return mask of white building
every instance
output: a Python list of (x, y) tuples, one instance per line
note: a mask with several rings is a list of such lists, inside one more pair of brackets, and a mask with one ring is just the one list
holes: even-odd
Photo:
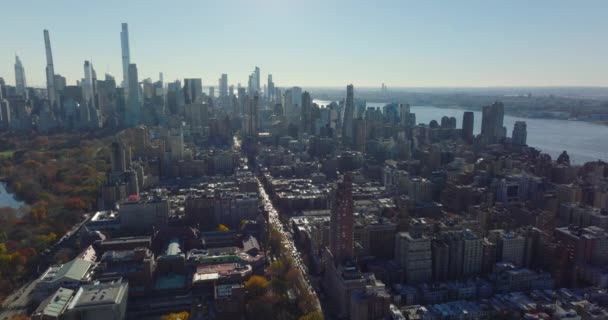
[(109, 282), (107, 283), (101, 283), (85, 285), (79, 288), (67, 308), (64, 319), (69, 320), (98, 320), (115, 319), (120, 320), (125, 319), (127, 306), (128, 290), (128, 284), (125, 282)]
[(400, 232), (396, 234), (395, 243), (395, 258), (399, 264), (399, 265), (403, 267), (405, 272), (406, 283), (411, 284), (426, 282), (432, 278), (432, 262), (431, 239), (423, 235), (415, 236), (408, 232)]

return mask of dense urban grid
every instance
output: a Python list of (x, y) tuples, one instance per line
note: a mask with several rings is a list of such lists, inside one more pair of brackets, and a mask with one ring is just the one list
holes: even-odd
[[(488, 101), (482, 108), (481, 134), (474, 135), (474, 112), (464, 111), (460, 129), (454, 116), (419, 124), (406, 101), (387, 103), (381, 108), (368, 108), (352, 84), (346, 86), (344, 99), (321, 105), (303, 88), (276, 86), (270, 73), (265, 84), (256, 66), (245, 85), (230, 86), (227, 73), (220, 76), (217, 86), (204, 86), (201, 77), (166, 83), (161, 72), (158, 81), (139, 79), (137, 65), (131, 61), (128, 26), (124, 22), (120, 36), (122, 48), (122, 79), (98, 79), (92, 61), (84, 61), (84, 77), (72, 85), (54, 69), (50, 32), (43, 30), (46, 53), (46, 89), (27, 87), (23, 61), (15, 57), (15, 87), (0, 80), (0, 178), (30, 206), (28, 212), (2, 212), (0, 226), (0, 290), (4, 298), (0, 319), (374, 319), (410, 320), (419, 319), (608, 319), (608, 166), (601, 161), (572, 166), (566, 150), (556, 160), (527, 144), (527, 124), (518, 120), (512, 129), (504, 127), (504, 103)], [(23, 234), (23, 228), (44, 225), (37, 235)], [(33, 182), (24, 178), (28, 174), (44, 177)], [(390, 100), (384, 83), (379, 93)], [(65, 152), (77, 159), (67, 164)]]

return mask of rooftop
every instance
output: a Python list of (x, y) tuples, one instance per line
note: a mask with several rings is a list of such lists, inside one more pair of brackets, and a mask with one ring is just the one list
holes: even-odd
[(40, 305), (37, 309), (33, 314), (34, 316), (43, 317), (48, 317), (59, 318), (63, 313), (72, 299), (74, 291), (69, 289), (63, 288), (59, 288), (53, 295), (40, 304)]
[(79, 288), (74, 298), (70, 304), (69, 309), (90, 307), (95, 306), (116, 304), (120, 304), (123, 299), (127, 295), (128, 289), (128, 284), (121, 282), (108, 282), (106, 283), (98, 283), (89, 285), (85, 285)]
[(87, 274), (92, 267), (95, 263), (93, 262), (77, 258), (65, 264), (57, 266), (52, 266), (45, 272), (41, 278), (41, 282), (58, 282), (67, 279), (65, 278), (78, 281), (85, 279)]

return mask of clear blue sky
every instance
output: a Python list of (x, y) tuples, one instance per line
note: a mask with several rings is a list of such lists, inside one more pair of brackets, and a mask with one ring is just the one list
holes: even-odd
[(148, 0), (144, 1), (108, 0), (99, 1), (65, 0), (40, 1), (24, 0), (2, 0), (0, 16), (0, 76), (14, 84), (14, 52), (18, 53), (24, 64), (28, 84), (40, 86), (45, 85), (43, 28), (50, 30), (56, 72), (67, 77), (70, 84), (83, 77), (83, 60), (92, 59), (100, 79), (106, 71), (121, 79), (120, 22), (129, 22), (132, 63), (137, 63), (141, 79), (149, 77), (157, 80), (159, 71), (164, 72), (166, 80), (188, 77), (202, 77), (204, 85), (216, 85), (221, 73), (228, 73), (230, 83), (246, 83), (247, 76), (256, 64), (261, 68), (263, 80), (271, 72), (278, 86), (340, 86), (353, 82), (357, 86), (378, 86), (384, 81), (389, 87), (406, 86), (553, 86), (557, 85), (608, 86), (608, 1), (538, 0), (492, 0), (396, 1), (266, 0), (194, 1)]

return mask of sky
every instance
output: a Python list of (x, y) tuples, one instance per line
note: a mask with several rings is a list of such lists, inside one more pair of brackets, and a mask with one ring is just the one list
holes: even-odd
[(221, 73), (227, 73), (230, 84), (246, 84), (248, 75), (256, 65), (260, 67), (263, 81), (271, 73), (277, 86), (343, 86), (349, 83), (364, 87), (379, 87), (383, 82), (389, 87), (482, 87), (509, 86), (608, 86), (608, 1), (564, 0), (446, 0), (442, 1), (374, 0), (365, 1), (351, 0), (232, 0), (228, 1), (112, 0), (95, 1), (67, 0), (2, 0), (0, 14), (0, 75), (10, 84), (14, 84), (14, 54), (19, 54), (25, 68), (28, 85), (44, 87), (45, 83), (45, 59), (43, 29), (49, 29), (56, 73), (66, 76), (69, 85), (83, 77), (83, 60), (92, 60), (99, 79), (107, 72), (122, 79), (120, 40), (121, 22), (129, 23), (131, 62), (138, 65), (139, 79), (151, 78), (157, 81), (159, 72), (163, 72), (165, 81), (187, 78), (202, 78), (204, 86), (216, 86)]

